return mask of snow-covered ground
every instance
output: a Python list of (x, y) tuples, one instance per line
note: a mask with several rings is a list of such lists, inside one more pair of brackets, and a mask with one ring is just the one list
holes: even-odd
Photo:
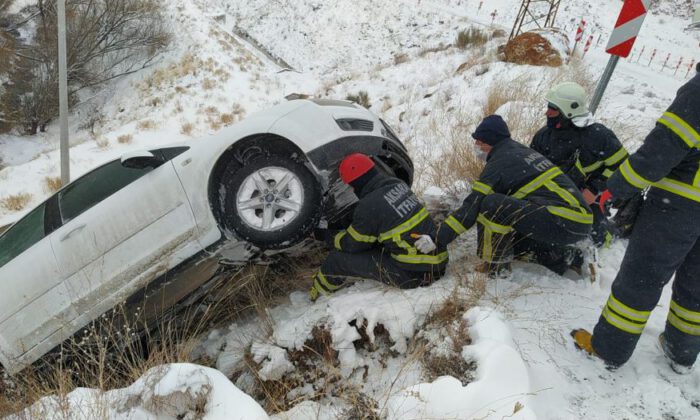
[[(325, 327), (337, 352), (337, 375), (376, 402), (376, 411), (387, 418), (476, 418), (605, 419), (609, 418), (676, 419), (700, 418), (700, 371), (683, 377), (671, 372), (655, 342), (664, 325), (670, 293), (667, 289), (646, 327), (632, 360), (614, 373), (574, 349), (569, 336), (570, 329), (595, 325), (627, 245), (624, 240), (599, 253), (597, 281), (558, 276), (532, 264), (516, 263), (511, 279), (488, 282), (478, 305), (465, 311), (453, 330), (430, 323), (431, 315), (446, 301), (473, 295), (480, 279), (471, 272), (474, 235), (466, 235), (452, 247), (449, 274), (429, 288), (401, 291), (365, 281), (311, 304), (304, 291), (291, 294), (288, 302), (268, 310), (274, 331), (267, 337), (255, 322), (235, 324), (209, 333), (199, 350), (215, 360), (219, 372), (189, 365), (170, 365), (149, 373), (129, 388), (102, 393), (81, 388), (68, 396), (72, 418), (93, 418), (91, 408), (98, 407), (104, 418), (181, 418), (182, 411), (163, 411), (163, 395), (193, 394), (204, 418), (265, 418), (265, 412), (243, 392), (254, 387), (252, 376), (235, 374), (248, 348), (259, 366), (258, 376), (274, 380), (293, 374), (299, 367), (290, 355), (312, 338), (315, 327)], [(418, 169), (418, 187), (425, 191), (433, 178), (419, 174), (436, 164), (449, 149), (455, 127), (463, 125), (462, 134), (478, 119), (490, 90), (516, 85), (532, 92), (542, 92), (570, 71), (494, 62), (494, 49), (504, 38), (492, 40), (484, 48), (465, 51), (450, 47), (460, 30), (473, 26), (509, 31), (521, 1), (492, 0), (479, 7), (479, 0), (403, 0), (392, 2), (361, 0), (168, 0), (166, 13), (176, 31), (173, 45), (156, 66), (111, 85), (75, 111), (71, 129), (71, 168), (73, 178), (127, 151), (178, 141), (203, 141), (224, 124), (283, 100), (290, 92), (341, 98), (362, 91), (368, 92), (373, 111), (383, 116), (409, 145)], [(621, 60), (596, 115), (615, 129), (631, 150), (637, 147), (683, 82), (691, 59), (699, 60), (700, 34), (682, 31), (689, 21), (680, 0), (648, 16), (630, 59)], [(7, 167), (0, 170), (0, 198), (21, 193), (33, 195), (27, 208), (18, 212), (0, 208), (0, 226), (14, 221), (49, 195), (44, 178), (58, 176), (58, 127), (50, 125), (47, 132), (33, 138), (0, 135), (0, 156)], [(580, 66), (597, 77), (606, 65), (605, 43), (622, 4), (618, 0), (584, 1), (563, 1), (557, 21), (572, 36), (581, 17), (595, 40)], [(300, 402), (287, 411), (269, 414), (278, 419), (348, 418), (349, 402), (323, 390), (333, 387), (328, 383), (301, 383), (289, 392), (289, 399)], [(418, 342), (431, 352), (449, 352), (455, 329), (465, 329), (470, 339), (457, 353), (464, 361), (477, 366), (471, 382), (450, 376), (430, 378), (417, 360)], [(540, 93), (505, 105), (498, 110), (510, 118), (542, 114), (545, 105)], [(366, 323), (372, 347), (352, 344), (362, 337), (355, 326)], [(246, 32), (268, 51), (264, 55), (235, 34)], [(48, 417), (56, 402), (48, 399), (33, 408)], [(284, 60), (294, 71), (284, 71), (270, 56)], [(92, 117), (98, 121), (91, 128), (79, 128)], [(372, 337), (377, 325), (382, 325), (382, 336)], [(685, 65), (673, 74), (681, 56)], [(465, 71), (456, 71), (463, 63), (472, 63)], [(187, 412), (190, 406), (170, 404)], [(667, 68), (661, 68), (669, 53)]]

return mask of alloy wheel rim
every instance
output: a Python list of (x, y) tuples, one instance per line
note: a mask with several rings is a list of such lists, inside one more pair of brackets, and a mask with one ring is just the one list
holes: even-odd
[(298, 217), (304, 203), (304, 190), (300, 179), (295, 173), (286, 168), (275, 166), (260, 168), (245, 178), (238, 190), (236, 198), (236, 211), (241, 220), (247, 225), (257, 230), (264, 231), (271, 231), (283, 228), (291, 223)]

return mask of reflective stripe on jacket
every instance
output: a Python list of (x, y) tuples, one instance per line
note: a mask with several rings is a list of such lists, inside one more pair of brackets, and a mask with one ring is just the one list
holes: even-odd
[(557, 165), (573, 180), (579, 188), (587, 188), (596, 193), (605, 189), (607, 180), (612, 174), (628, 156), (627, 151), (613, 132), (602, 124), (597, 123), (581, 128), (575, 126), (569, 122), (565, 122), (565, 128), (554, 128), (544, 127), (535, 134), (531, 143), (531, 148), (537, 151)]
[(661, 116), (641, 147), (624, 162), (608, 181), (608, 187), (615, 198), (627, 199), (641, 189), (652, 186), (652, 190), (663, 190), (690, 200), (700, 202), (700, 73), (679, 89), (675, 99), (666, 112)]
[(546, 208), (553, 215), (579, 223), (590, 225), (593, 221), (592, 214), (581, 193), (572, 180), (550, 161), (534, 150), (511, 139), (506, 139), (496, 144), (489, 154), (486, 165), (478, 181), (473, 184), (472, 192), (464, 201), (461, 207), (448, 217), (438, 233), (438, 244), (444, 245), (450, 242), (458, 235), (470, 228), (478, 219), (481, 202), (488, 194), (498, 193), (529, 201)]
[(421, 254), (414, 245), (419, 235), (425, 234), (435, 238), (436, 227), (428, 212), (408, 186), (401, 180), (383, 175), (378, 175), (363, 188), (350, 227), (333, 235), (332, 242), (334, 248), (340, 251), (352, 253), (364, 251), (374, 247), (383, 247), (402, 269), (414, 271), (433, 271), (436, 267), (443, 269), (449, 257), (444, 246), (429, 254)]

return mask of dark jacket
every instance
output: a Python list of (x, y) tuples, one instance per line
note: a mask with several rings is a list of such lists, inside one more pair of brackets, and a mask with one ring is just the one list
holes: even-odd
[(446, 266), (448, 256), (444, 247), (438, 249), (429, 255), (421, 254), (414, 246), (416, 239), (410, 235), (426, 234), (434, 238), (436, 234), (436, 226), (425, 208), (413, 193), (408, 185), (399, 179), (380, 174), (370, 180), (362, 189), (359, 195), (359, 201), (353, 215), (352, 223), (347, 229), (339, 232), (330, 238), (331, 246), (339, 251), (351, 253), (361, 252), (376, 247), (383, 247), (401, 268), (411, 271), (433, 271), (437, 268), (441, 270)]
[(613, 132), (598, 122), (583, 128), (576, 127), (570, 121), (566, 120), (563, 127), (559, 128), (544, 127), (537, 132), (533, 139), (530, 147), (543, 155), (563, 170), (575, 183), (579, 189), (587, 188), (596, 194), (605, 189), (607, 180), (629, 154)]
[(700, 202), (700, 72), (679, 89), (674, 101), (658, 121), (655, 127), (646, 138), (642, 146), (624, 162), (608, 181), (608, 187), (615, 199), (626, 199), (631, 197), (638, 191), (652, 184), (650, 194), (673, 195)]
[[(437, 243), (443, 246), (449, 243), (461, 232), (471, 227), (476, 221), (479, 214), (480, 204), (485, 196), (494, 193), (502, 194), (525, 200), (544, 207), (554, 215), (576, 222), (591, 225), (592, 215), (580, 191), (566, 175), (550, 161), (534, 150), (511, 139), (505, 139), (496, 144), (489, 153), (486, 165), (478, 181), (473, 184), (472, 192), (464, 201), (461, 207), (449, 216), (439, 229)], [(457, 221), (460, 225), (450, 226), (453, 220)]]

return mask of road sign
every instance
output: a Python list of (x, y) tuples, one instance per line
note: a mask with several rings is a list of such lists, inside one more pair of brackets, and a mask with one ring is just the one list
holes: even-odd
[(621, 11), (605, 51), (611, 55), (611, 56), (595, 91), (589, 107), (591, 113), (595, 113), (620, 57), (625, 58), (629, 56), (637, 36), (640, 30), (651, 2), (651, 0), (625, 0)]
[(621, 57), (627, 57), (630, 53), (647, 13), (651, 0), (625, 0), (625, 1), (605, 51), (610, 54)]

